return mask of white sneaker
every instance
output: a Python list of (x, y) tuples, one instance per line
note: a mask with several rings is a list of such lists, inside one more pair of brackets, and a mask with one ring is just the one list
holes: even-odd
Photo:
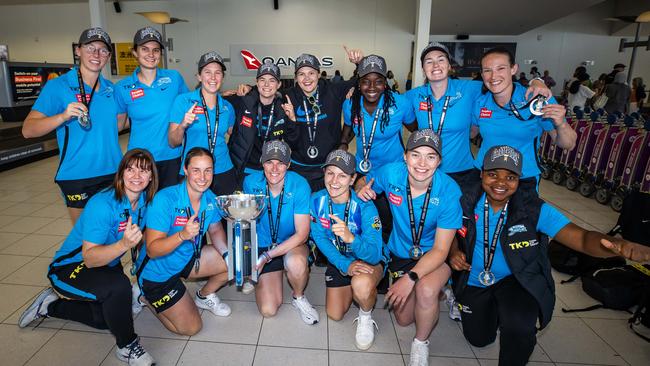
[(429, 341), (420, 341), (414, 338), (411, 347), (409, 366), (428, 366), (429, 345)]
[(461, 315), (460, 311), (458, 307), (458, 303), (455, 301), (455, 297), (452, 290), (447, 287), (443, 290), (446, 296), (446, 300), (445, 301), (449, 309), (449, 318), (455, 321), (460, 321), (461, 319)]
[(123, 348), (116, 348), (116, 357), (120, 360), (127, 363), (128, 365), (137, 366), (146, 366), (155, 365), (155, 362), (152, 356), (141, 346), (139, 342), (139, 337), (131, 343)]
[[(195, 304), (200, 308), (208, 310), (212, 312), (215, 316), (225, 317), (231, 315), (231, 308), (226, 304), (221, 302), (217, 295), (213, 293), (206, 296), (205, 299), (200, 299), (197, 295), (195, 298)], [(198, 296), (198, 290), (197, 293)]]
[(142, 308), (143, 308), (144, 304), (140, 301), (141, 291), (138, 284), (133, 282), (132, 287), (132, 313), (134, 317), (141, 312)]
[(58, 295), (54, 291), (52, 288), (48, 287), (39, 293), (33, 302), (21, 315), (19, 319), (19, 327), (23, 328), (29, 325), (33, 321), (37, 319), (47, 317), (47, 309), (50, 303), (59, 299)]
[(319, 317), (318, 313), (308, 301), (305, 296), (298, 298), (294, 298), (292, 301), (292, 305), (297, 309), (300, 314), (302, 319), (306, 324), (311, 325), (315, 324), (319, 322)]
[(356, 331), (355, 340), (355, 344), (358, 349), (362, 350), (366, 350), (370, 348), (374, 342), (374, 328), (378, 328), (376, 322), (372, 319), (370, 315), (360, 315), (352, 322), (358, 322)]
[(247, 281), (247, 282), (244, 283), (242, 287), (242, 293), (246, 295), (248, 295), (254, 292), (255, 290), (255, 286), (251, 283)]

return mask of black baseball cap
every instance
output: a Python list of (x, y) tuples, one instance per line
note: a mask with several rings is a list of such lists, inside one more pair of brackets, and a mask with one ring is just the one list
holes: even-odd
[(210, 51), (202, 55), (199, 60), (198, 65), (199, 73), (202, 69), (202, 68), (211, 63), (215, 62), (221, 65), (223, 71), (226, 71), (226, 67), (223, 59), (218, 53), (214, 51)]
[(371, 73), (376, 73), (382, 75), (383, 77), (387, 77), (387, 67), (385, 59), (383, 57), (376, 55), (368, 55), (361, 60), (358, 67), (358, 74), (359, 78)]
[(112, 43), (110, 37), (106, 31), (99, 27), (90, 28), (83, 31), (80, 36), (78, 43), (80, 46), (97, 41), (101, 41), (107, 45), (108, 49), (112, 51)]
[(426, 146), (430, 147), (437, 152), (440, 157), (442, 157), (442, 142), (438, 134), (436, 134), (432, 129), (426, 128), (428, 129), (419, 130), (412, 133), (409, 137), (406, 146), (406, 151), (409, 151), (421, 146)]
[(263, 164), (270, 160), (278, 160), (283, 163), (289, 165), (291, 158), (291, 150), (288, 144), (281, 140), (272, 140), (264, 143), (262, 148), (262, 152), (260, 162)]
[(523, 163), (522, 154), (516, 149), (507, 145), (499, 145), (489, 148), (485, 155), (483, 162), (483, 171), (498, 169), (506, 169), (520, 176), (522, 175), (522, 167)]
[(424, 59), (426, 55), (430, 52), (434, 50), (437, 50), (443, 52), (446, 56), (450, 63), (452, 63), (452, 59), (450, 55), (450, 53), (447, 47), (441, 43), (437, 42), (430, 42), (423, 50), (420, 57), (421, 63), (423, 64)]
[(333, 151), (328, 154), (325, 162), (322, 167), (325, 168), (328, 166), (335, 166), (341, 169), (345, 173), (349, 175), (355, 174), (356, 170), (356, 160), (355, 156), (344, 150), (338, 149)]
[(302, 53), (296, 60), (295, 63), (295, 73), (297, 73), (298, 72), (300, 68), (305, 67), (305, 66), (310, 67), (318, 71), (320, 71), (320, 65), (321, 67), (319, 60), (314, 55)]
[(278, 66), (272, 62), (268, 60), (258, 68), (256, 78), (257, 79), (264, 75), (269, 75), (273, 76), (276, 80), (280, 81), (281, 79), (281, 72)]
[(160, 44), (161, 48), (165, 49), (163, 41), (162, 36), (157, 30), (149, 26), (140, 29), (135, 33), (133, 43), (136, 47), (141, 45), (150, 41), (154, 41)]

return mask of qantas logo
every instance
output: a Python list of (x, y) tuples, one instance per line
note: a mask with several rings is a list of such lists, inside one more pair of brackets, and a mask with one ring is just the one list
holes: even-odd
[(242, 49), (240, 53), (243, 60), (246, 68), (249, 70), (256, 70), (260, 67), (262, 63), (260, 61), (251, 51), (244, 49)]

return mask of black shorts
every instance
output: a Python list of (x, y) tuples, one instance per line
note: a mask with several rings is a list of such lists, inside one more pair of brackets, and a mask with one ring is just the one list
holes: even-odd
[(399, 278), (408, 273), (417, 263), (417, 261), (409, 258), (401, 258), (392, 256), (388, 264), (388, 269), (390, 277), (394, 280)]
[[(280, 256), (278, 257), (274, 257), (270, 262), (266, 263), (259, 275), (284, 270), (284, 256)], [(269, 250), (269, 248), (258, 248), (258, 257), (265, 251)], [(257, 260), (257, 258), (254, 259)]]
[[(352, 277), (348, 275), (343, 273), (334, 266), (328, 262), (325, 274), (325, 280), (327, 288), (334, 288), (341, 287), (350, 286)], [(384, 270), (387, 268), (386, 263), (380, 262)]]
[(178, 177), (179, 177), (178, 173), (180, 169), (181, 162), (181, 158), (180, 157), (172, 159), (161, 161), (156, 162), (156, 166), (158, 174), (159, 180), (158, 190), (174, 185), (176, 185), (179, 181)]
[(232, 194), (236, 190), (238, 186), (238, 182), (237, 175), (235, 168), (231, 168), (230, 170), (217, 174), (213, 175), (213, 180), (210, 188), (213, 193), (218, 196), (223, 195), (228, 195)]
[(129, 279), (124, 273), (121, 263), (111, 267), (105, 266), (88, 268), (83, 261), (81, 262), (74, 262), (59, 266), (50, 265), (47, 276), (56, 292), (68, 299), (88, 301), (102, 301), (113, 292), (118, 289), (130, 288), (131, 284)]
[(181, 279), (187, 279), (194, 267), (194, 255), (188, 262), (181, 272), (171, 277), (166, 282), (156, 282), (143, 279), (142, 282), (142, 292), (145, 298), (149, 303), (155, 309), (156, 313), (160, 313), (170, 308), (178, 302), (183, 296), (187, 289)]
[(84, 179), (72, 180), (59, 180), (55, 181), (59, 186), (67, 207), (72, 208), (83, 209), (91, 197), (103, 189), (111, 185), (114, 178), (114, 174)]

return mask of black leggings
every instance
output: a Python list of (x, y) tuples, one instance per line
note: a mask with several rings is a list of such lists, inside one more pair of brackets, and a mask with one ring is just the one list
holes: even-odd
[(462, 306), (461, 312), (463, 332), (466, 339), (474, 346), (483, 347), (495, 342), (497, 329), (500, 330), (499, 366), (506, 366), (525, 365), (533, 351), (536, 343), (536, 326), (539, 309), (538, 303), (532, 295), (523, 288), (513, 276), (508, 276), (490, 287), (484, 288), (468, 286), (457, 300)]
[(67, 299), (62, 298), (51, 303), (48, 308), (48, 316), (76, 321), (97, 329), (107, 329), (115, 336), (118, 347), (122, 348), (134, 341), (137, 337), (134, 330), (131, 306), (131, 283), (124, 273), (121, 264), (114, 267), (105, 266), (88, 269), (82, 261), (69, 264), (50, 268), (48, 277), (54, 289)]

